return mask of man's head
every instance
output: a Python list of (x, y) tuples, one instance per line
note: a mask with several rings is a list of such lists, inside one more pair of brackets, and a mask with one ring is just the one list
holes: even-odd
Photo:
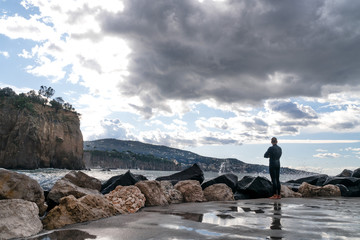
[(276, 142), (278, 142), (276, 137), (274, 137), (271, 139), (271, 143), (274, 145), (278, 143)]

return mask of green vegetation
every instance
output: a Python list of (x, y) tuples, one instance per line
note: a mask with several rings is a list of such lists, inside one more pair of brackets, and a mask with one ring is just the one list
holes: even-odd
[(70, 103), (65, 102), (60, 96), (54, 99), (50, 98), (55, 94), (55, 90), (51, 87), (41, 86), (37, 94), (33, 89), (27, 93), (16, 94), (12, 89), (8, 87), (0, 89), (0, 100), (7, 99), (19, 110), (26, 109), (33, 113), (34, 111), (34, 104), (39, 104), (44, 106), (48, 105), (53, 108), (57, 111), (62, 110), (73, 112), (77, 113)]

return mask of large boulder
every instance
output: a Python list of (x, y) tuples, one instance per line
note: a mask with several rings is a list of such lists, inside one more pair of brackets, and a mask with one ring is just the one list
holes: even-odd
[(71, 224), (84, 222), (108, 217), (113, 216), (119, 214), (119, 212), (115, 206), (110, 202), (101, 194), (95, 195), (87, 195), (77, 199), (71, 195), (60, 199), (60, 204), (51, 210), (42, 221), (45, 229), (56, 229)]
[(167, 176), (159, 177), (155, 179), (158, 181), (165, 181), (163, 180), (171, 181), (174, 186), (178, 181), (192, 180), (196, 180), (201, 184), (204, 180), (204, 174), (199, 165), (195, 163), (190, 167), (180, 172)]
[(322, 187), (309, 184), (305, 182), (300, 186), (299, 191), (299, 193), (301, 193), (303, 197), (339, 197), (341, 196), (341, 192), (339, 187), (334, 185), (326, 185)]
[(117, 186), (115, 189), (108, 194), (105, 195), (105, 198), (113, 204), (117, 209), (120, 213), (135, 213), (141, 208), (145, 206), (145, 201), (146, 201), (145, 197), (137, 186)]
[(161, 188), (169, 204), (173, 204), (182, 203), (183, 201), (183, 197), (182, 193), (174, 188), (174, 187), (170, 181), (161, 181), (160, 184), (161, 184)]
[(37, 234), (42, 230), (43, 226), (39, 218), (39, 210), (37, 205), (33, 202), (28, 201), (20, 199), (10, 199), (8, 200), (0, 200), (0, 239), (22, 238)]
[(233, 192), (235, 192), (237, 187), (238, 177), (234, 174), (229, 173), (217, 177), (206, 182), (201, 185), (203, 189), (204, 189), (212, 185), (222, 183), (226, 184), (227, 186), (231, 188)]
[(358, 168), (354, 170), (352, 174), (352, 177), (356, 178), (360, 178), (360, 168)]
[(235, 200), (234, 197), (234, 195), (232, 190), (230, 187), (223, 183), (218, 183), (220, 184), (215, 184), (208, 187), (204, 189), (203, 194), (204, 192), (204, 196), (207, 201), (231, 201)]
[(104, 194), (110, 193), (112, 191), (118, 186), (127, 186), (134, 185), (138, 182), (140, 181), (147, 180), (145, 176), (132, 174), (129, 169), (125, 174), (114, 176), (112, 177), (101, 186), (101, 193)]
[(23, 174), (18, 173), (4, 169), (0, 169), (0, 199), (22, 199), (36, 203), (39, 209), (39, 214), (42, 215), (44, 214), (47, 208), (45, 201), (44, 192), (43, 190), (37, 181)]
[(287, 186), (283, 185), (281, 185), (281, 197), (288, 198), (301, 198), (302, 196), (301, 194), (292, 190)]
[(337, 177), (351, 177), (353, 173), (353, 171), (346, 169), (344, 169), (341, 173), (336, 176)]
[(162, 190), (160, 182), (155, 180), (147, 180), (145, 181), (141, 181), (135, 184), (135, 186), (139, 188), (141, 192), (145, 195), (146, 200), (145, 205), (148, 206), (155, 206), (168, 205), (168, 201), (163, 191)]
[(330, 184), (334, 185), (339, 184), (341, 184), (347, 187), (355, 186), (359, 186), (360, 184), (360, 180), (359, 178), (351, 177), (331, 177), (333, 178), (328, 178), (324, 185)]
[(83, 173), (79, 171), (72, 171), (64, 176), (64, 177), (57, 181), (49, 193), (47, 197), (50, 200), (58, 204), (61, 198), (71, 195), (77, 198), (82, 197), (86, 195), (93, 195), (100, 194), (99, 190), (101, 186), (101, 182), (98, 180)]
[(184, 202), (202, 202), (206, 201), (203, 191), (199, 182), (200, 181), (194, 180), (184, 180), (186, 181), (181, 181), (177, 183), (174, 187), (177, 190), (181, 192), (184, 198)]
[(240, 193), (245, 195), (243, 196), (247, 196), (250, 198), (266, 198), (272, 196), (272, 184), (267, 178), (258, 176), (257, 177), (245, 176), (243, 179), (238, 182), (237, 187), (237, 195)]
[(308, 183), (312, 185), (319, 186), (324, 186), (324, 184), (327, 180), (329, 176), (325, 174), (317, 174), (319, 175), (314, 175), (297, 179), (295, 180), (291, 180), (286, 183), (293, 183), (300, 184), (300, 185), (304, 182)]
[(360, 179), (355, 177), (336, 177), (332, 178), (329, 178), (326, 182), (325, 184), (335, 185), (339, 187), (341, 191), (342, 196), (347, 197), (360, 197)]
[(84, 188), (91, 189), (99, 191), (101, 190), (101, 181), (93, 177), (89, 176), (81, 171), (70, 171), (69, 173), (65, 175), (63, 179), (67, 180), (77, 186)]

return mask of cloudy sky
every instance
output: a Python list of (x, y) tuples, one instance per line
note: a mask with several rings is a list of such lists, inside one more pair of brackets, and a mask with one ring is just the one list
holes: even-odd
[(276, 135), (283, 150), (282, 165), (290, 167), (337, 175), (343, 168), (354, 169), (360, 166), (360, 1), (342, 0), (305, 0), (301, 1), (247, 0), (220, 1), (204, 0), (109, 0), (105, 1), (0, 0), (0, 88), (10, 87), (19, 92), (27, 92), (32, 89), (38, 90), (41, 85), (50, 86), (56, 90), (55, 97), (61, 97), (72, 104), (81, 115), (81, 128), (85, 140), (108, 138), (133, 140), (185, 149), (207, 156), (226, 158), (232, 156), (248, 163), (267, 164), (268, 160), (263, 158), (271, 137)]

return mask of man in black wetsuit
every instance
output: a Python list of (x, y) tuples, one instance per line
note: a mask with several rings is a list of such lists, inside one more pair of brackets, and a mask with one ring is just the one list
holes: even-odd
[(281, 187), (279, 178), (280, 174), (280, 158), (282, 154), (282, 150), (277, 144), (277, 140), (274, 136), (271, 140), (272, 146), (268, 148), (268, 149), (264, 155), (265, 158), (270, 158), (269, 161), (269, 170), (273, 187), (273, 193), (274, 195), (269, 198), (274, 199), (280, 199), (281, 197)]

